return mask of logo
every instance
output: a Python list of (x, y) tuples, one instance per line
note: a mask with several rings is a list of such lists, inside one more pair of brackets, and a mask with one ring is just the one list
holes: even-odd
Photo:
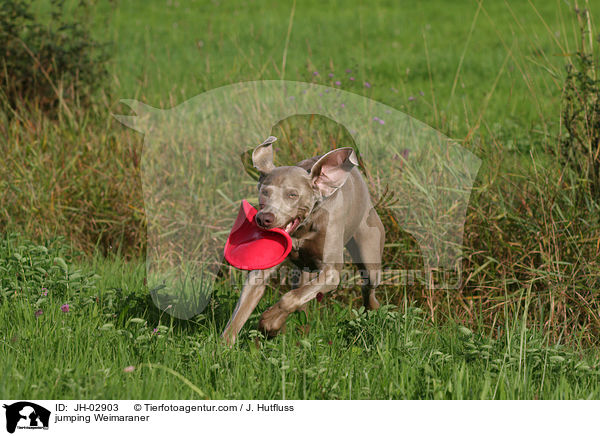
[(10, 405), (2, 405), (6, 410), (6, 428), (9, 433), (14, 433), (16, 428), (23, 429), (48, 429), (50, 416), (51, 412), (45, 408), (31, 402), (21, 401), (23, 402), (17, 402)]
[[(253, 198), (257, 192), (242, 168), (256, 171), (251, 162), (239, 158), (275, 132), (280, 123), (302, 115), (319, 116), (336, 124), (350, 135), (349, 142), (359, 153), (359, 157), (370, 163), (373, 177), (381, 181), (380, 198), (389, 198), (391, 207), (385, 209), (397, 228), (411, 235), (420, 248), (423, 264), (423, 282), (431, 289), (456, 289), (460, 287), (464, 225), (473, 184), (482, 160), (462, 146), (431, 127), (383, 103), (337, 88), (302, 82), (273, 80), (236, 83), (208, 91), (169, 109), (157, 109), (134, 100), (122, 100), (136, 115), (114, 115), (120, 122), (145, 135), (140, 167), (145, 210), (148, 223), (146, 253), (147, 284), (155, 305), (172, 316), (188, 320), (206, 309), (223, 264), (223, 247), (239, 206), (231, 201), (209, 200), (211, 193), (239, 198)], [(286, 152), (282, 140), (279, 149), (288, 155), (290, 164), (314, 155), (301, 153), (305, 147), (299, 142)], [(392, 267), (391, 278), (406, 277), (406, 271)], [(320, 152), (329, 150), (326, 143)]]

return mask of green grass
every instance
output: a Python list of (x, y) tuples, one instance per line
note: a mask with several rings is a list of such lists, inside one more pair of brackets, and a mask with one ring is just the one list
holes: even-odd
[[(138, 98), (151, 105), (167, 107), (175, 105), (204, 91), (240, 81), (284, 78), (332, 85), (339, 79), (344, 89), (363, 94), (408, 113), (460, 139), (473, 130), (511, 141), (510, 147), (526, 152), (532, 143), (543, 144), (548, 133), (556, 133), (565, 60), (575, 51), (576, 32), (574, 28), (571, 7), (562, 1), (534, 1), (482, 2), (464, 0), (456, 2), (430, 1), (411, 2), (309, 1), (297, 2), (294, 10), (292, 1), (271, 1), (258, 3), (188, 2), (151, 3), (136, 1), (121, 3), (112, 9), (105, 4), (99, 7), (110, 24), (108, 33), (102, 19), (101, 36), (115, 42), (113, 72), (116, 95), (122, 98)], [(286, 38), (293, 11), (293, 20), (288, 44)], [(600, 8), (592, 7), (591, 11), (597, 19)], [(363, 84), (368, 81), (372, 86), (367, 89)], [(285, 71), (281, 70), (286, 53)]]
[[(399, 308), (388, 306), (368, 314), (328, 299), (312, 303), (307, 320), (297, 314), (289, 319), (286, 333), (271, 340), (263, 339), (255, 329), (259, 311), (252, 316), (237, 345), (230, 349), (218, 338), (236, 299), (230, 290), (220, 290), (206, 312), (189, 321), (178, 321), (159, 312), (151, 303), (143, 283), (144, 265), (100, 258), (79, 267), (70, 262), (69, 252), (59, 240), (38, 247), (13, 236), (0, 240), (0, 282), (2, 289), (0, 304), (0, 369), (8, 382), (0, 385), (1, 398), (110, 399), (208, 398), (213, 399), (551, 399), (600, 398), (600, 352), (554, 343), (526, 325), (526, 306), (520, 316), (484, 335), (450, 320), (442, 324), (431, 324), (421, 309), (407, 305)], [(275, 301), (277, 290), (273, 289), (258, 309), (263, 309)], [(68, 303), (68, 313), (60, 308)]]

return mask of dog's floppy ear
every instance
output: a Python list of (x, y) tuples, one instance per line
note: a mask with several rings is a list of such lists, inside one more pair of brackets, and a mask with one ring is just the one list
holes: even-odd
[(273, 150), (272, 143), (278, 140), (275, 136), (271, 136), (268, 138), (253, 151), (252, 156), (252, 162), (254, 167), (262, 174), (267, 174), (271, 172), (275, 167), (273, 163)]
[(331, 151), (321, 157), (314, 165), (311, 170), (311, 177), (313, 185), (324, 197), (330, 196), (338, 189), (344, 185), (352, 169), (358, 165), (358, 159), (353, 149), (349, 147), (345, 147)]

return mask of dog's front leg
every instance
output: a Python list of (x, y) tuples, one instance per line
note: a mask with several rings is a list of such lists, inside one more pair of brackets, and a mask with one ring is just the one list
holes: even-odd
[(277, 269), (277, 266), (266, 270), (258, 270), (250, 271), (242, 289), (241, 294), (233, 313), (225, 329), (221, 335), (229, 345), (233, 345), (239, 332), (264, 294), (267, 280)]
[(261, 316), (258, 328), (269, 336), (275, 336), (284, 325), (287, 318), (291, 313), (298, 310), (320, 293), (324, 294), (336, 288), (340, 282), (340, 266), (326, 265), (318, 275), (317, 277), (298, 288), (288, 292), (279, 301), (264, 312)]

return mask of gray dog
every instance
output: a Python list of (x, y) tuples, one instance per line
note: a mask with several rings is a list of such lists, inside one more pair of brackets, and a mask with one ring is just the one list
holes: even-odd
[[(292, 312), (302, 309), (305, 304), (317, 296), (335, 289), (340, 282), (340, 272), (344, 262), (344, 246), (348, 249), (363, 278), (362, 294), (364, 307), (377, 310), (379, 304), (375, 296), (375, 289), (380, 282), (382, 252), (384, 247), (385, 231), (380, 219), (372, 204), (367, 187), (359, 171), (357, 158), (352, 148), (336, 149), (324, 155), (307, 159), (294, 166), (274, 167), (272, 143), (278, 139), (271, 136), (254, 150), (252, 157), (253, 165), (260, 172), (259, 187), (259, 210), (255, 218), (257, 224), (264, 228), (282, 228), (292, 236), (293, 248), (288, 259), (303, 272), (297, 287), (284, 295), (278, 302), (263, 313), (259, 323), (259, 329), (271, 336), (276, 335)], [(278, 266), (270, 269), (250, 271), (235, 309), (222, 335), (229, 344), (233, 344), (238, 334), (263, 295), (268, 278), (276, 271)]]

